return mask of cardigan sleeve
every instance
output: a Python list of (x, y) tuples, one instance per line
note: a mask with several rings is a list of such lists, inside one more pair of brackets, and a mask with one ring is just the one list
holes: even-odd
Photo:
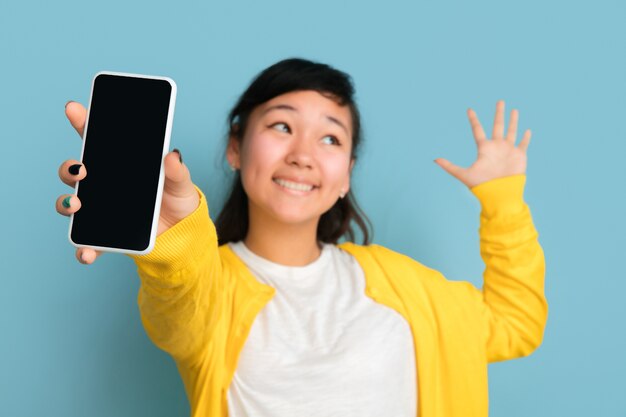
[(206, 199), (201, 190), (194, 185), (200, 197), (199, 205), (195, 211), (165, 232), (158, 236), (153, 250), (145, 255), (129, 255), (136, 264), (141, 283), (138, 299), (142, 322), (149, 337), (158, 347), (172, 355), (176, 360), (192, 360), (207, 343), (224, 288), (215, 227), (210, 219)]
[(544, 291), (545, 261), (543, 251), (538, 241), (538, 234), (534, 226), (529, 209), (523, 198), (526, 175), (515, 175), (494, 180), (475, 186), (471, 190), (481, 203), (480, 228), (480, 252), (485, 265), (481, 309), (485, 325), (487, 360), (493, 362), (529, 355), (541, 344), (547, 319), (548, 309)]

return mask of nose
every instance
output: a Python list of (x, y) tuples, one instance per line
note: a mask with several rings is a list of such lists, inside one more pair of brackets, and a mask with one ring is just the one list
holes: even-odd
[(286, 156), (286, 162), (290, 165), (297, 166), (301, 168), (312, 168), (314, 159), (313, 158), (313, 149), (311, 149), (311, 145), (309, 140), (304, 137), (295, 137), (293, 140), (288, 152)]

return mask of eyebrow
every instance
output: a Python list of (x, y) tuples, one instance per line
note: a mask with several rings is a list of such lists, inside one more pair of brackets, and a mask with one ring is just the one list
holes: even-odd
[[(298, 112), (298, 110), (292, 106), (285, 104), (278, 104), (268, 108), (263, 111), (262, 116), (273, 110), (286, 110), (291, 111)], [(334, 117), (326, 115), (324, 116), (331, 122), (339, 126), (349, 135), (348, 129), (346, 127), (343, 123)]]

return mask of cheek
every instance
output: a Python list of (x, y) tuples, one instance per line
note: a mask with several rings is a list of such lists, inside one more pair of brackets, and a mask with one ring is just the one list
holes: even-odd
[(248, 138), (243, 147), (242, 158), (242, 170), (261, 171), (274, 164), (281, 155), (281, 149), (269, 135), (261, 134)]
[(256, 196), (264, 191), (269, 178), (273, 175), (277, 165), (282, 160), (284, 152), (281, 146), (271, 135), (258, 134), (247, 138), (247, 140), (242, 148), (241, 161), (241, 175), (244, 188), (249, 197), (254, 200)]
[(327, 156), (324, 160), (323, 167), (325, 176), (333, 186), (334, 190), (341, 188), (348, 183), (349, 179), (349, 170), (350, 162), (349, 158), (344, 155), (332, 155), (332, 157)]

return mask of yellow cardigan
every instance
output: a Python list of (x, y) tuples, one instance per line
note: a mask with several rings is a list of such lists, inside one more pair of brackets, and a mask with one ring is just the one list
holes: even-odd
[[(377, 245), (361, 246), (350, 242), (338, 245), (354, 256), (365, 272), (367, 297), (398, 311), (407, 321), (413, 333), (418, 381), (418, 417), (483, 417), (488, 415), (487, 363), (526, 356), (541, 344), (547, 317), (547, 305), (544, 294), (544, 258), (528, 207), (523, 200), (524, 174), (493, 180), (475, 187), (471, 190), (481, 203), (480, 234), (481, 255), (486, 265), (482, 292), (468, 282), (448, 281), (439, 273), (403, 255)], [(193, 417), (227, 417), (227, 392), (237, 365), (237, 360), (255, 317), (274, 295), (275, 289), (256, 280), (243, 263), (226, 245), (218, 247), (215, 228), (208, 215), (208, 208), (204, 194), (196, 187), (200, 195), (200, 204), (196, 211), (157, 238), (155, 249), (147, 255), (133, 256), (141, 281), (138, 302), (144, 327), (151, 340), (174, 358), (185, 386)]]

